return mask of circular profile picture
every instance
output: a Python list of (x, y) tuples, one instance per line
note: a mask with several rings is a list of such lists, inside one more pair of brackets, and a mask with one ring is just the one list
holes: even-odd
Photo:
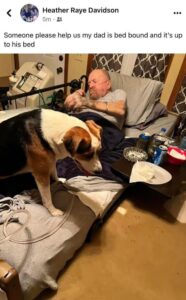
[(39, 12), (38, 8), (34, 5), (30, 4), (28, 4), (24, 5), (21, 9), (20, 14), (23, 20), (27, 22), (31, 22), (35, 21), (38, 17), (39, 16)]

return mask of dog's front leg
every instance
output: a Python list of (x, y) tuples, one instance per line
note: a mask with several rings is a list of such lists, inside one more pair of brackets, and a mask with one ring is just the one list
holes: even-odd
[(32, 143), (27, 145), (28, 157), (28, 165), (34, 177), (40, 193), (42, 200), (43, 204), (49, 211), (53, 216), (59, 216), (63, 214), (64, 213), (60, 210), (55, 208), (52, 202), (52, 200), (50, 188), (50, 169), (51, 171), (55, 162), (55, 157), (53, 153), (54, 152), (47, 151), (42, 145), (40, 140), (36, 134), (32, 132)]
[(50, 177), (48, 176), (42, 176), (42, 181), (39, 175), (34, 175), (35, 180), (38, 187), (39, 191), (40, 192), (43, 204), (53, 216), (59, 216), (63, 215), (63, 212), (60, 210), (54, 207), (53, 203), (52, 202), (50, 186)]
[(52, 168), (51, 175), (52, 179), (57, 182), (58, 180), (59, 182), (58, 174), (57, 176), (56, 164), (54, 164)]

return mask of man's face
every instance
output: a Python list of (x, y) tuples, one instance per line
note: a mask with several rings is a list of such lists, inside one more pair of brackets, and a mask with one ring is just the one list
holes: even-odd
[(99, 70), (95, 70), (94, 72), (93, 70), (89, 76), (88, 81), (90, 98), (94, 100), (96, 100), (100, 98), (100, 97), (104, 97), (108, 92), (110, 89), (111, 85), (110, 81), (106, 76), (106, 75)]

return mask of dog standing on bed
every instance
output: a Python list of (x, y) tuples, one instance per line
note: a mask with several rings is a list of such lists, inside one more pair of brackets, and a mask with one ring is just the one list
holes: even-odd
[(76, 118), (63, 113), (47, 109), (34, 109), (19, 114), (0, 123), (0, 179), (2, 179), (19, 174), (24, 173), (31, 172), (34, 177), (42, 199), (43, 204), (53, 216), (57, 216), (62, 215), (62, 211), (55, 208), (52, 202), (50, 187), (50, 177), (58, 181), (56, 167), (56, 160), (64, 158), (68, 156), (72, 157), (81, 167), (91, 173), (101, 171), (102, 167), (98, 157), (98, 153), (101, 147), (101, 127), (97, 125), (94, 121), (88, 121), (84, 122)]

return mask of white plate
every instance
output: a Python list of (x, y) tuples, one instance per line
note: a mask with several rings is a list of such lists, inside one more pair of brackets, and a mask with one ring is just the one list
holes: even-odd
[(160, 185), (158, 184), (163, 184), (168, 182), (172, 179), (172, 175), (167, 171), (161, 167), (156, 165), (149, 162), (141, 161), (140, 162), (138, 161), (133, 166), (130, 178), (130, 183), (135, 182), (145, 182), (151, 184)]

